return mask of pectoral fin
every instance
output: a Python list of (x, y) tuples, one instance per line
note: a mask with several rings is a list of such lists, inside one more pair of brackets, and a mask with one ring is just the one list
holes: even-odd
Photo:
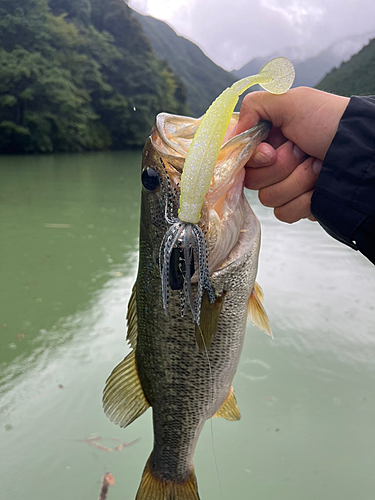
[(110, 420), (122, 427), (127, 426), (146, 411), (150, 405), (145, 396), (139, 378), (135, 361), (135, 353), (133, 350), (122, 362), (118, 364), (112, 372), (106, 383), (102, 398), (104, 411)]
[(200, 319), (200, 324), (195, 326), (195, 332), (197, 344), (201, 352), (205, 352), (205, 349), (209, 349), (216, 331), (225, 296), (225, 291), (221, 296), (217, 297), (213, 304), (210, 303), (207, 292), (205, 292), (202, 299)]
[(234, 393), (233, 386), (231, 389), (226, 399), (222, 405), (219, 409), (215, 414), (214, 417), (220, 417), (225, 419), (229, 421), (236, 421), (240, 420), (241, 416)]
[(248, 316), (252, 324), (258, 327), (262, 331), (263, 331), (273, 339), (273, 335), (271, 329), (269, 320), (266, 312), (264, 308), (262, 303), (263, 299), (263, 292), (260, 286), (256, 283), (251, 293), (248, 304)]
[(260, 285), (256, 282), (255, 281), (254, 288), (255, 292), (257, 295), (262, 304), (263, 304), (264, 294), (262, 289)]

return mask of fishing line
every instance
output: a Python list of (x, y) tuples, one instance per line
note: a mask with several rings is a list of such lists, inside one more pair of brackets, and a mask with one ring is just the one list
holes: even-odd
[[(211, 437), (214, 459), (215, 467), (217, 476), (219, 489), (221, 498), (223, 499), (223, 495), (221, 482), (219, 473), (217, 457), (216, 452), (214, 439), (213, 424), (213, 417), (211, 417), (210, 420)], [(208, 352), (202, 331), (199, 324), (195, 326), (198, 327), (201, 338), (203, 343), (204, 349), (208, 364), (209, 369), (210, 379), (211, 399), (213, 399), (213, 393), (214, 395), (213, 386), (213, 377), (210, 360), (209, 359)]]

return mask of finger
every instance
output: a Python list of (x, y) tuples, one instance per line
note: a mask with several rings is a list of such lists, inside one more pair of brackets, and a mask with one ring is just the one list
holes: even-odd
[(306, 192), (282, 206), (278, 207), (274, 209), (274, 214), (276, 218), (283, 222), (289, 223), (293, 223), (298, 221), (304, 218), (308, 218), (312, 217), (311, 210), (311, 198), (314, 190), (313, 189), (307, 192)]
[(276, 160), (277, 154), (274, 148), (270, 145), (262, 141), (256, 149), (254, 154), (249, 161), (248, 165), (254, 168), (264, 167), (273, 164)]
[(279, 207), (289, 202), (290, 201), (315, 187), (318, 176), (315, 169), (313, 169), (315, 158), (309, 157), (297, 166), (288, 177), (281, 181), (260, 190), (259, 194), (259, 198), (262, 204), (269, 207)]
[(249, 161), (248, 165), (250, 168), (245, 168), (245, 186), (250, 189), (261, 189), (279, 182), (287, 178), (306, 156), (304, 152), (290, 141), (288, 141), (275, 151), (276, 159), (271, 165), (261, 168), (254, 163), (256, 159), (255, 156)]

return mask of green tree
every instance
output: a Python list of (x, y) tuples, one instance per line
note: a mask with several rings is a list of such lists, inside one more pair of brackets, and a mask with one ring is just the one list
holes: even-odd
[(46, 40), (45, 24), (48, 13), (48, 7), (47, 0), (0, 0), (0, 33), (1, 47), (7, 51), (11, 50), (17, 45), (24, 47), (31, 51), (36, 50), (40, 50), (45, 46)]
[(49, 14), (46, 2), (41, 0), (25, 1), (23, 10), (19, 6), (15, 10), (13, 4), (5, 0), (0, 0), (0, 9), (6, 14), (1, 21), (1, 38), (8, 41), (6, 48), (0, 50), (0, 126), (2, 133), (0, 144), (0, 151), (7, 152), (40, 151), (76, 151), (88, 149), (99, 149), (110, 146), (110, 136), (99, 121), (99, 116), (92, 107), (91, 93), (95, 91), (108, 92), (110, 88), (103, 79), (97, 63), (78, 51), (85, 43), (75, 26), (64, 21), (62, 17), (56, 18)]
[(102, 148), (108, 145), (109, 138), (98, 122), (98, 117), (90, 105), (90, 97), (88, 92), (82, 88), (78, 88), (71, 79), (71, 71), (58, 67), (36, 52), (32, 53), (20, 47), (9, 53), (3, 50), (0, 51), (0, 127), (2, 131), (0, 145), (0, 150), (4, 152), (36, 151), (49, 152), (56, 150), (63, 151), (78, 151), (88, 149)]

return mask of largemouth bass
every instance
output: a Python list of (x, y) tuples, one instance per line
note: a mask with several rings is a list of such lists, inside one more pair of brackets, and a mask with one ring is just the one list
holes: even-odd
[[(103, 398), (105, 412), (111, 420), (123, 427), (127, 426), (151, 406), (153, 411), (154, 447), (143, 474), (136, 500), (195, 500), (199, 498), (193, 465), (193, 454), (200, 433), (206, 420), (215, 416), (237, 421), (240, 417), (232, 386), (232, 381), (238, 365), (244, 339), (248, 309), (255, 324), (270, 334), (269, 322), (262, 306), (262, 293), (255, 283), (260, 242), (260, 226), (243, 193), (244, 167), (258, 143), (267, 136), (271, 124), (264, 121), (252, 129), (232, 138), (222, 146), (211, 183), (202, 208), (202, 228), (207, 231), (208, 263), (211, 283), (216, 301), (211, 305), (206, 293), (203, 297), (199, 326), (193, 322), (189, 310), (181, 318), (180, 274), (179, 270), (183, 262), (178, 252), (173, 254), (169, 278), (174, 290), (170, 288), (167, 315), (163, 309), (159, 249), (169, 225), (165, 218), (166, 202), (163, 192), (169, 193), (173, 209), (177, 210), (179, 184), (186, 154), (200, 120), (164, 114), (160, 114), (144, 149), (142, 167), (142, 191), (138, 274), (128, 308), (128, 338), (133, 350), (114, 370), (107, 381)], [(229, 137), (238, 119), (238, 114), (234, 113), (227, 133)], [(193, 275), (192, 288), (195, 294), (197, 285)]]
[(243, 193), (244, 167), (257, 146), (268, 134), (271, 124), (263, 122), (237, 136), (233, 133), (239, 114), (232, 114), (240, 94), (256, 82), (272, 93), (283, 93), (293, 84), (294, 68), (286, 58), (276, 58), (267, 63), (258, 74), (236, 82), (219, 96), (200, 120), (164, 114), (159, 114), (143, 153), (139, 265), (137, 278), (128, 307), (128, 339), (133, 350), (114, 370), (107, 381), (103, 397), (104, 409), (109, 418), (121, 426), (126, 427), (152, 405), (153, 411), (154, 447), (144, 470), (136, 500), (199, 500), (193, 464), (193, 455), (198, 438), (206, 420), (215, 416), (237, 421), (240, 417), (232, 385), (242, 349), (248, 312), (254, 324), (272, 336), (268, 319), (262, 304), (262, 291), (255, 282), (260, 242), (260, 226)]

